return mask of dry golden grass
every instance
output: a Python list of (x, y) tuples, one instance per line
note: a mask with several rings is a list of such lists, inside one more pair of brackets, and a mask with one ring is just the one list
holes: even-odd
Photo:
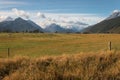
[(105, 51), (107, 52), (89, 53), (84, 53), (69, 55), (53, 56), (37, 58), (38, 59), (26, 57), (17, 57), (9, 59), (1, 59), (0, 62), (0, 80), (120, 80), (120, 54), (119, 52), (111, 51)]
[(37, 57), (44, 56), (49, 55), (47, 56), (56, 55), (69, 54), (73, 54), (83, 52), (87, 53), (89, 52), (104, 51), (108, 50), (108, 42), (111, 41), (112, 43), (112, 49), (114, 49), (118, 51), (120, 51), (120, 34), (58, 34), (50, 34), (46, 33), (42, 34), (26, 33), (27, 34), (19, 33), (11, 33), (11, 35), (10, 35), (7, 33), (0, 33), (0, 58), (6, 58), (7, 56), (7, 48), (10, 48), (10, 57), (18, 56), (18, 55), (22, 56)]

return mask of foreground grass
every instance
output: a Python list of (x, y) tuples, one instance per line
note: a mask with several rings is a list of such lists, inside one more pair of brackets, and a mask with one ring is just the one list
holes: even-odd
[(47, 56), (56, 55), (69, 54), (73, 54), (81, 52), (91, 52), (102, 51), (106, 51), (108, 48), (108, 42), (111, 41), (112, 43), (112, 48), (118, 51), (119, 49), (120, 51), (120, 34), (49, 34), (45, 33), (43, 34), (35, 33), (37, 34), (31, 33), (24, 33), (26, 34), (20, 33), (10, 33), (12, 34), (6, 33), (0, 33), (0, 57), (7, 57), (7, 48), (10, 48), (10, 57), (18, 56), (18, 55), (22, 56), (37, 57), (44, 56), (49, 55)]
[(50, 57), (43, 57), (35, 59), (35, 58), (22, 57), (18, 57), (11, 59), (1, 59), (0, 62), (0, 80), (120, 80), (120, 53), (118, 52), (112, 52), (106, 51), (108, 52), (90, 53), (83, 53), (71, 55), (54, 56)]

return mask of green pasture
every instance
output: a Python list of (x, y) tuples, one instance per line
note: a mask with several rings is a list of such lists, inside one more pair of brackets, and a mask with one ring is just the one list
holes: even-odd
[(89, 52), (104, 51), (108, 50), (108, 44), (110, 40), (112, 43), (112, 49), (118, 51), (120, 50), (120, 34), (58, 34), (40, 33), (0, 33), (0, 57), (7, 57), (8, 51), (7, 49), (10, 48), (10, 57), (17, 56), (22, 56), (37, 57), (44, 56), (55, 55), (70, 54), (74, 54), (84, 52)]

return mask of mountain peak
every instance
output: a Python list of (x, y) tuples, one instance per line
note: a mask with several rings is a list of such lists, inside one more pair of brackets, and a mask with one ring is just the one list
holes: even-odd
[(120, 13), (120, 10), (114, 10), (112, 14), (116, 13)]
[(13, 21), (14, 19), (13, 18), (8, 16), (4, 21)]
[(85, 29), (84, 28), (84, 32), (97, 33), (120, 33), (120, 11), (118, 10), (114, 10), (112, 14), (113, 15), (110, 15), (107, 19), (100, 22), (96, 24)]
[[(7, 31), (9, 30), (9, 32), (27, 32), (25, 31), (30, 32), (35, 32), (33, 31), (38, 32), (43, 32), (43, 29), (35, 23), (31, 21), (32, 22), (28, 22), (28, 21), (23, 19), (20, 17), (16, 18), (15, 20), (11, 21), (4, 21), (0, 23), (0, 32)], [(10, 19), (11, 19), (11, 18), (10, 17)]]
[(58, 26), (57, 27), (59, 26), (60, 28), (60, 26), (54, 23), (53, 23), (49, 26), (54, 27)]
[(120, 17), (120, 10), (114, 10), (112, 13), (106, 20), (112, 19), (118, 17)]
[(18, 21), (25, 20), (20, 17), (19, 17), (15, 19), (15, 21), (18, 20)]

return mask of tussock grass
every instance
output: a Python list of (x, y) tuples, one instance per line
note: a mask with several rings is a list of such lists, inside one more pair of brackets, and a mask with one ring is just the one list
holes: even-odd
[(56, 56), (42, 57), (35, 59), (36, 58), (22, 57), (17, 57), (9, 59), (0, 59), (0, 80), (119, 80), (120, 78), (120, 54), (119, 52), (111, 51), (106, 51), (108, 52), (90, 53), (84, 53), (69, 55)]

